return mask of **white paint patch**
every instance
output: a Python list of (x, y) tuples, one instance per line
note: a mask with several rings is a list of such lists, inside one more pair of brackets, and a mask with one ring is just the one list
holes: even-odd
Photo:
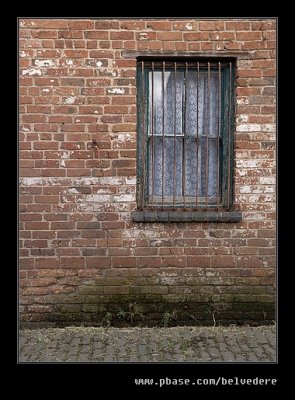
[(66, 62), (66, 65), (70, 66), (73, 65), (73, 61), (69, 59), (68, 59), (64, 62)]
[(248, 122), (249, 116), (247, 115), (239, 115), (237, 118), (237, 123), (239, 123)]
[(123, 134), (124, 133), (119, 133), (117, 138), (118, 142), (123, 143), (121, 142), (130, 141), (132, 140), (132, 138), (131, 134), (127, 133)]
[(275, 188), (273, 187), (265, 187), (264, 189), (264, 193), (274, 193), (275, 192)]
[(259, 167), (260, 160), (256, 160), (252, 159), (253, 160), (248, 160), (238, 159), (237, 161), (236, 159), (236, 164), (237, 168), (255, 168)]
[(112, 72), (111, 75), (115, 77), (116, 75), (117, 77), (117, 72)]
[(28, 128), (24, 127), (20, 128), (23, 129), (21, 130), (25, 132), (29, 132), (32, 131)]
[(64, 160), (60, 160), (59, 163), (60, 168), (61, 167), (65, 167), (66, 165), (65, 166), (65, 161)]
[(276, 130), (276, 125), (274, 124), (262, 124), (262, 132), (275, 132)]
[(258, 194), (254, 195), (249, 196), (248, 201), (250, 203), (255, 203), (259, 202), (259, 199), (260, 195)]
[(99, 179), (99, 184), (104, 185), (122, 185), (124, 183), (122, 178), (114, 177), (102, 177), (97, 179)]
[(251, 193), (252, 192), (251, 187), (252, 186), (241, 186), (239, 192), (243, 194), (247, 193)]
[(186, 29), (188, 30), (192, 30), (193, 28), (193, 27), (191, 23), (187, 23), (185, 26)]
[(98, 194), (112, 194), (112, 191), (108, 189), (99, 189), (95, 192)]
[(24, 51), (20, 51), (20, 57), (23, 57), (21, 58), (25, 57), (29, 57), (30, 55), (30, 54)]
[(101, 67), (103, 63), (101, 61), (97, 61), (96, 64), (97, 67)]
[(275, 177), (273, 176), (269, 176), (271, 177), (260, 177), (259, 179), (259, 183), (261, 184), (270, 185), (274, 185), (275, 183)]
[(56, 185), (60, 185), (61, 183), (61, 182), (60, 178), (48, 178), (47, 181), (47, 185), (51, 185), (55, 186)]
[(53, 83), (54, 83), (54, 79), (51, 79), (50, 82)]
[(136, 178), (126, 178), (125, 183), (128, 185), (135, 185), (136, 183)]
[(67, 152), (63, 152), (61, 155), (61, 159), (69, 159), (70, 157), (69, 153)]
[(238, 132), (261, 132), (262, 126), (259, 124), (238, 124), (236, 130)]
[(32, 68), (30, 69), (26, 69), (22, 71), (22, 75), (25, 76), (23, 75), (36, 76), (41, 76), (42, 74), (41, 70), (40, 69), (36, 69)]
[(113, 201), (116, 202), (132, 202), (136, 200), (135, 195), (131, 194), (125, 194), (123, 195), (116, 195), (113, 197)]
[(46, 88), (43, 88), (42, 91), (43, 92), (47, 93), (50, 92), (50, 89)]
[(265, 214), (261, 213), (251, 212), (243, 212), (243, 220), (265, 220)]
[(45, 185), (46, 184), (46, 180), (43, 178), (31, 177), (33, 178), (23, 178), (21, 183), (24, 185), (29, 186), (41, 185)]
[(53, 60), (48, 60), (50, 59), (44, 60), (40, 60), (36, 59), (34, 63), (35, 63), (36, 66), (43, 67), (53, 67), (55, 64)]
[(140, 33), (140, 36), (139, 40), (147, 40), (148, 38), (148, 37), (147, 33)]
[(161, 245), (162, 244), (162, 240), (156, 240), (151, 243), (151, 247), (157, 247)]
[(90, 178), (87, 177), (83, 178), (77, 178), (74, 180), (74, 184), (78, 186), (79, 185), (86, 185), (84, 186), (93, 185), (99, 185), (100, 183), (100, 179), (102, 178)]
[(76, 98), (77, 97), (71, 96), (69, 97), (68, 97), (63, 101), (67, 104), (73, 104), (75, 102)]
[(241, 97), (237, 99), (237, 104), (240, 105), (245, 105), (249, 104), (249, 98), (247, 97)]
[(77, 123), (80, 122), (80, 119), (75, 119), (76, 124)]
[(216, 35), (215, 38), (217, 40), (219, 40), (219, 35)]
[(108, 94), (123, 94), (125, 93), (125, 89), (123, 88), (108, 88), (107, 90)]
[(109, 195), (89, 195), (85, 197), (86, 202), (97, 202), (101, 203), (110, 202), (111, 198), (111, 196)]
[(79, 194), (78, 190), (74, 188), (69, 188), (68, 191), (68, 193), (73, 194)]

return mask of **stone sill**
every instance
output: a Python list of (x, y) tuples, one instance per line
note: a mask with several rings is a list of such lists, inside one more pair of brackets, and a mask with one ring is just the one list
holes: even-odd
[(130, 214), (133, 222), (198, 222), (238, 222), (242, 220), (242, 213), (237, 211), (232, 211), (228, 212), (223, 211), (219, 212), (213, 211), (205, 211), (201, 212), (193, 211), (192, 212), (186, 211), (157, 211), (146, 210), (142, 211), (134, 211)]

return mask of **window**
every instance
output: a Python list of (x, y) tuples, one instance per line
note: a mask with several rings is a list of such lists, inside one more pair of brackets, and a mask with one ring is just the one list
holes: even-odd
[(234, 110), (234, 61), (209, 61), (201, 60), (178, 61), (168, 60), (139, 60), (137, 67), (138, 146), (137, 181), (137, 198), (138, 210), (169, 211), (231, 211), (233, 204), (233, 132)]

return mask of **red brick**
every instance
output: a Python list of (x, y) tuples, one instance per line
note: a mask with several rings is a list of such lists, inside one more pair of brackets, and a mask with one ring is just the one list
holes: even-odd
[(60, 266), (63, 268), (81, 268), (85, 266), (85, 258), (83, 257), (61, 257), (60, 260)]
[(136, 258), (134, 257), (118, 257), (114, 256), (113, 258), (112, 256), (112, 266), (115, 267), (136, 267)]
[(201, 31), (222, 30), (224, 29), (224, 22), (219, 20), (214, 20), (216, 21), (201, 21), (199, 24), (199, 30)]
[(188, 256), (187, 259), (187, 265), (188, 267), (192, 267), (205, 268), (210, 267), (210, 257), (201, 256), (195, 257), (197, 256)]
[(109, 268), (111, 264), (111, 260), (110, 257), (100, 256), (98, 257), (85, 257), (86, 261), (87, 268)]
[(262, 35), (260, 31), (257, 31), (253, 32), (237, 32), (237, 36), (236, 39), (238, 40), (247, 41), (260, 40), (262, 39)]
[(162, 41), (178, 41), (182, 40), (182, 33), (180, 32), (162, 32), (157, 34), (157, 40)]
[(222, 257), (220, 256), (216, 256), (218, 257), (212, 256), (210, 257), (211, 263), (211, 267), (216, 268), (231, 268), (236, 266), (236, 258), (233, 256), (223, 255)]
[(53, 39), (57, 38), (57, 31), (55, 30), (42, 30), (38, 31), (32, 31), (32, 37), (35, 38), (47, 39), (49, 38)]
[(147, 21), (146, 23), (147, 29), (158, 30), (166, 30), (170, 31), (172, 27), (172, 26), (171, 22), (161, 21)]
[(70, 30), (73, 29), (79, 30), (90, 29), (94, 29), (94, 21), (89, 21), (81, 20), (79, 21), (70, 21), (68, 22), (68, 26)]
[(119, 21), (116, 21), (102, 20), (100, 21), (96, 21), (95, 24), (95, 29), (101, 29), (105, 30), (114, 29), (119, 29), (120, 27)]
[(229, 21), (231, 22), (226, 22), (226, 30), (240, 31), (241, 30), (249, 30), (251, 29), (250, 22), (238, 21)]
[(20, 20), (21, 26), (24, 27), (38, 28), (53, 29), (57, 29), (68, 28), (68, 20), (64, 19), (37, 19), (33, 18), (35, 19), (24, 19)]
[(36, 269), (41, 268), (47, 268), (45, 269), (54, 268), (59, 268), (60, 266), (60, 260), (57, 258), (50, 258), (46, 257), (42, 258), (41, 257), (35, 259), (35, 267)]
[(105, 40), (109, 39), (109, 33), (106, 29), (106, 31), (99, 31), (95, 30), (93, 31), (84, 31), (84, 37), (87, 39), (105, 39)]

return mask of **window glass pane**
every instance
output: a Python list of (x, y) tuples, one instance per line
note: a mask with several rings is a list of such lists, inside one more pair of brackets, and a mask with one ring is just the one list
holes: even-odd
[[(209, 136), (217, 137), (218, 131), (218, 72), (214, 71), (210, 71), (210, 87), (208, 83), (208, 71), (199, 71), (199, 75), (197, 70), (190, 70), (187, 74), (187, 82), (186, 89), (187, 87), (186, 104), (186, 134), (189, 136), (197, 136), (197, 126), (198, 128), (198, 135), (206, 135), (208, 130)], [(208, 107), (210, 104), (210, 111), (208, 115)], [(210, 88), (210, 97), (209, 94), (209, 86)]]
[[(182, 118), (183, 96), (183, 82), (184, 76), (183, 72), (176, 72), (176, 81), (174, 71), (165, 71), (164, 76), (164, 118), (165, 116), (164, 125), (165, 135), (173, 135), (175, 127), (177, 127), (175, 131), (177, 135), (182, 135)], [(152, 107), (153, 109), (153, 123), (154, 135), (163, 135), (163, 75), (162, 71), (154, 71), (153, 100), (153, 105), (152, 102), (152, 72), (149, 72), (149, 133), (151, 136), (152, 122)], [(175, 119), (175, 105), (176, 107), (176, 122)], [(176, 93), (175, 90), (175, 80), (176, 82)], [(175, 101), (175, 93), (176, 95), (176, 104)]]
[[(189, 69), (185, 74), (185, 69), (174, 71), (164, 71), (164, 150), (162, 137), (163, 133), (163, 75), (162, 71), (149, 72), (148, 91), (149, 95), (148, 152), (148, 195), (162, 196), (162, 179), (164, 174), (164, 196), (172, 198), (174, 192), (175, 197), (181, 198), (184, 194), (187, 197), (213, 197), (217, 196), (217, 176), (218, 122), (218, 103), (219, 91), (218, 71), (210, 69), (210, 83), (207, 70)], [(174, 142), (174, 130), (177, 135)], [(154, 180), (152, 189), (152, 175)], [(152, 116), (153, 118), (153, 132), (152, 129)]]
[[(217, 137), (218, 131), (218, 71), (210, 70), (210, 86), (208, 80), (208, 71), (201, 70), (198, 75), (197, 70), (188, 70), (187, 74), (186, 95), (185, 92), (185, 70), (176, 71), (176, 78), (174, 71), (165, 71), (163, 80), (163, 75), (162, 71), (149, 72), (149, 135), (152, 135), (152, 115), (153, 117), (153, 135), (163, 135), (163, 81), (164, 81), (164, 135), (173, 135), (175, 130), (176, 135), (184, 135), (183, 119), (185, 106), (186, 121), (185, 134), (189, 136), (197, 136), (197, 124), (198, 126), (198, 135), (206, 135), (208, 130), (209, 136)], [(208, 115), (208, 109), (210, 101), (210, 110)], [(152, 87), (152, 75), (154, 76)], [(175, 116), (175, 108), (176, 110), (176, 119)]]

